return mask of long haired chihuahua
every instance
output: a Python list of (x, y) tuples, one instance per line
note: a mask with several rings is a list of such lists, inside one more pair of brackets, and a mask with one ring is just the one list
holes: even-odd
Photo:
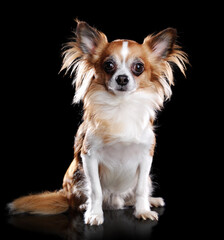
[(128, 206), (134, 206), (134, 216), (139, 219), (145, 219), (158, 220), (158, 214), (150, 209), (151, 206), (159, 207), (165, 204), (163, 198), (152, 198), (152, 184), (149, 176), (156, 142), (153, 126), (157, 111), (161, 109), (165, 100), (170, 98), (173, 79), (172, 66), (175, 65), (185, 74), (185, 63), (188, 63), (187, 56), (175, 42), (176, 38), (176, 29), (168, 28), (155, 35), (148, 35), (141, 44), (131, 40), (116, 40), (108, 43), (106, 35), (84, 22), (77, 20), (77, 26), (74, 40), (68, 43), (64, 49), (62, 69), (74, 76), (74, 84), (76, 88), (74, 103), (83, 102), (84, 112), (83, 121), (76, 134), (74, 149), (74, 158), (63, 179), (63, 188), (59, 191), (36, 194), (18, 198), (8, 205), (10, 212), (14, 214), (18, 213), (43, 214), (58, 214), (66, 211), (70, 208), (84, 212), (84, 220), (86, 224), (99, 225), (104, 222), (103, 209), (121, 209)]

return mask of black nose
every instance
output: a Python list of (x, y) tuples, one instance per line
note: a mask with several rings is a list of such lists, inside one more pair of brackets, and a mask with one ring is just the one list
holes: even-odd
[(127, 85), (129, 81), (128, 76), (126, 75), (119, 75), (116, 77), (116, 81), (118, 85), (123, 86)]

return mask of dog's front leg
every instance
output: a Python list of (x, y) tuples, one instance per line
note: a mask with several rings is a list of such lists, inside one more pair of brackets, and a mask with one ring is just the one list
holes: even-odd
[(98, 225), (102, 224), (104, 220), (103, 216), (102, 205), (102, 191), (99, 176), (99, 168), (97, 159), (93, 156), (91, 156), (87, 154), (84, 155), (82, 155), (83, 165), (84, 170), (87, 178), (88, 185), (88, 189), (89, 193), (88, 194), (87, 209), (84, 216), (86, 225), (87, 224), (94, 225)]
[(149, 179), (149, 175), (151, 167), (152, 161), (152, 156), (148, 155), (144, 157), (143, 158), (139, 166), (139, 174), (136, 191), (136, 195), (135, 210), (134, 214), (136, 218), (142, 219), (147, 220), (145, 219), (158, 220), (158, 215), (155, 211), (151, 211), (149, 201), (149, 197), (151, 189), (151, 185)]

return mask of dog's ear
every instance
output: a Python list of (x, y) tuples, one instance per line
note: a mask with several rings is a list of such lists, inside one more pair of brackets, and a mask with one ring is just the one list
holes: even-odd
[(93, 78), (94, 78), (95, 70), (94, 65), (100, 57), (104, 49), (108, 43), (106, 36), (101, 32), (94, 28), (90, 26), (85, 22), (76, 20), (77, 26), (75, 33), (76, 35), (73, 41), (67, 43), (64, 48), (63, 57), (63, 64), (60, 71), (66, 69), (66, 73), (71, 69), (71, 76), (75, 71), (75, 76), (73, 82), (76, 87), (76, 91), (75, 95), (74, 102), (78, 102), (83, 99)]
[(87, 24), (86, 22), (80, 21), (77, 20), (76, 36), (76, 40), (79, 47), (83, 53), (84, 54), (88, 54), (86, 55), (92, 56), (96, 55), (100, 52), (107, 42), (107, 37), (103, 33), (92, 27)]
[(172, 28), (168, 28), (164, 30), (155, 35), (151, 36), (153, 35), (147, 36), (144, 40), (144, 44), (146, 44), (148, 45), (155, 56), (161, 58), (166, 58), (172, 53), (177, 35), (177, 33), (176, 29)]

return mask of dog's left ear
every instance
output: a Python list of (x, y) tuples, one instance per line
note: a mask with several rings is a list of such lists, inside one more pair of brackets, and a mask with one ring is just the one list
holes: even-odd
[(155, 56), (164, 59), (166, 58), (172, 53), (175, 42), (176, 41), (177, 33), (176, 29), (172, 28), (168, 28), (164, 30), (153, 36), (151, 35), (146, 37), (144, 40), (143, 44), (147, 44), (148, 45)]

